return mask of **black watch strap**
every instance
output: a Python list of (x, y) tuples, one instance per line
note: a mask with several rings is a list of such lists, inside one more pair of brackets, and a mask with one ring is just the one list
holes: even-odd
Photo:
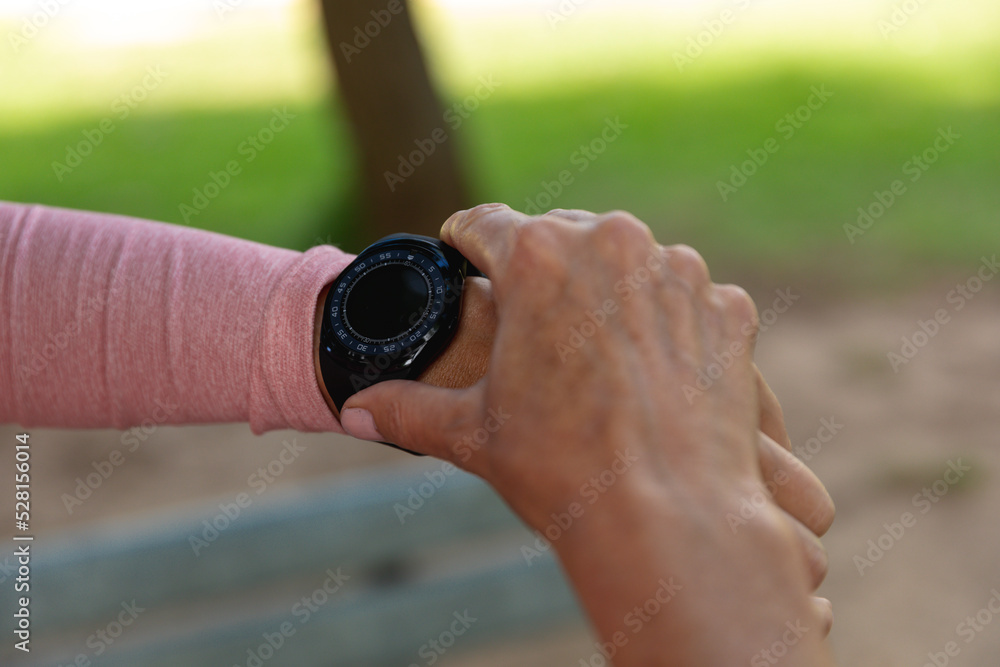
[[(320, 364), (325, 386), (339, 414), (342, 410), (344, 404), (348, 398), (362, 389), (365, 385), (364, 373), (350, 370), (327, 359), (326, 355), (321, 355)], [(417, 456), (424, 456), (424, 455), (402, 447), (390, 442), (380, 441), (380, 443)], [(384, 377), (380, 379), (406, 379), (401, 377)], [(353, 388), (358, 385), (358, 389)]]

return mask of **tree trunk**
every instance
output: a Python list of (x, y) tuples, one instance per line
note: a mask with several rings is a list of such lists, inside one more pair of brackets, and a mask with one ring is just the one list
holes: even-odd
[(451, 132), (431, 81), (405, 0), (322, 0), (326, 32), (343, 102), (359, 156), (362, 216), (357, 240), (366, 243), (391, 233), (403, 231), (436, 236), (440, 226), (451, 213), (467, 205), (466, 188)]

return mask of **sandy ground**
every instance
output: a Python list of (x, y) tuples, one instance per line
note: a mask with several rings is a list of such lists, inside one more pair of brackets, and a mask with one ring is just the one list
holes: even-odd
[[(959, 652), (946, 660), (949, 665), (993, 667), (1000, 663), (1000, 619), (986, 608), (994, 589), (1000, 590), (1000, 484), (995, 484), (1000, 470), (1000, 292), (985, 290), (958, 310), (946, 298), (954, 283), (945, 281), (910, 294), (826, 303), (805, 293), (763, 333), (757, 359), (785, 407), (789, 431), (800, 452), (828, 486), (838, 505), (838, 519), (825, 541), (830, 555), (830, 574), (821, 591), (834, 602), (836, 619), (832, 640), (840, 664), (865, 667), (922, 666), (953, 641)], [(248, 472), (274, 458), (287, 434), (275, 433), (258, 438), (239, 425), (158, 429), (86, 503), (69, 515), (60, 499), (91, 466), (121, 444), (121, 434), (111, 431), (77, 432), (33, 429), (35, 475), (33, 521), (39, 535), (55, 535), (65, 526), (116, 520), (123, 516), (232, 493), (245, 487)], [(593, 651), (593, 639), (581, 625), (544, 636), (447, 655), (438, 664), (457, 667), (576, 665)], [(289, 485), (342, 470), (400, 462), (400, 453), (336, 436), (298, 436), (308, 446), (300, 461), (281, 477), (279, 484)], [(942, 307), (950, 318), (908, 362), (894, 371), (887, 357)], [(898, 538), (888, 535), (886, 526), (900, 522), (905, 512), (914, 517)], [(0, 427), (0, 443), (13, 442), (14, 427)], [(775, 293), (757, 292), (763, 312)], [(0, 481), (2, 497), (10, 497), (8, 473)], [(10, 470), (7, 453), (1, 469)]]

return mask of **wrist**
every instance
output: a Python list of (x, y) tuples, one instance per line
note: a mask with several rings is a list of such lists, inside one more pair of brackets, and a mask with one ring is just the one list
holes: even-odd
[[(663, 664), (667, 665), (746, 664), (759, 652), (771, 646), (790, 626), (802, 630), (787, 651), (799, 656), (799, 664), (826, 665), (829, 657), (824, 640), (823, 625), (811, 603), (806, 574), (789, 527), (778, 509), (765, 508), (752, 522), (734, 533), (724, 518), (737, 493), (709, 498), (685, 497), (668, 490), (621, 480), (557, 534), (551, 527), (561, 525), (553, 517), (540, 532), (549, 531), (552, 545), (603, 643), (616, 646), (615, 665)], [(566, 526), (568, 510), (558, 519)], [(671, 646), (669, 657), (664, 655), (663, 646)]]
[(406, 234), (396, 234), (381, 239), (360, 252), (324, 292), (327, 300), (317, 302), (318, 341), (314, 341), (314, 362), (326, 393), (323, 398), (337, 413), (353, 395), (375, 384), (386, 381), (418, 379), (449, 345), (459, 327), (463, 291), (468, 263), (455, 249), (429, 237)]

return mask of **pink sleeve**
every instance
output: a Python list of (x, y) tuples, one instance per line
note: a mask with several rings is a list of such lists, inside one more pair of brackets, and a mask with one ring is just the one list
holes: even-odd
[(343, 431), (320, 394), (313, 361), (314, 318), (318, 294), (353, 258), (328, 245), (300, 253), (184, 227), (117, 216), (0, 202), (0, 423), (15, 422), (27, 426), (127, 428), (148, 421), (178, 424), (248, 421), (255, 433), (287, 428), (305, 431)]

